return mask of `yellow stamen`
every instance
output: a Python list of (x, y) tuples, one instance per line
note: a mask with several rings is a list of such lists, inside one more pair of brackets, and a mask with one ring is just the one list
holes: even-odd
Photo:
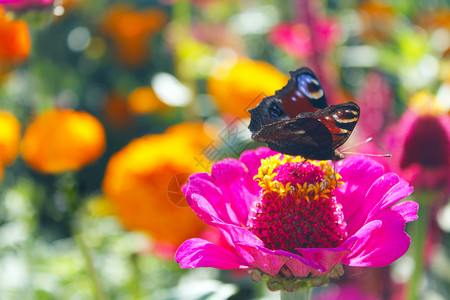
[(263, 194), (275, 192), (281, 196), (287, 196), (288, 194), (299, 199), (303, 198), (308, 201), (315, 200), (322, 198), (329, 199), (332, 191), (343, 184), (340, 174), (336, 173), (332, 165), (326, 161), (320, 161), (308, 160), (308, 162), (320, 168), (324, 173), (324, 178), (321, 182), (317, 182), (313, 184), (308, 184), (306, 183), (293, 185), (289, 181), (286, 185), (274, 179), (277, 174), (273, 171), (281, 165), (288, 163), (304, 162), (304, 158), (299, 156), (294, 157), (285, 154), (281, 160), (281, 154), (280, 154), (261, 160), (261, 165), (258, 170), (258, 174), (254, 176), (254, 180), (256, 180), (263, 191)]

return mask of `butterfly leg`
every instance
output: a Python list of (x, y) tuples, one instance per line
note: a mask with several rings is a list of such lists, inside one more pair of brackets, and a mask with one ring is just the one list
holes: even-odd
[(333, 163), (333, 167), (334, 177), (337, 182), (336, 173), (336, 167), (335, 169), (336, 164), (336, 160), (333, 159), (332, 161)]
[(338, 161), (334, 159), (332, 160), (333, 164), (333, 170), (335, 183), (335, 185), (336, 183), (335, 188), (337, 188), (338, 180), (337, 176), (336, 175), (336, 161)]
[(297, 166), (297, 168), (292, 172), (291, 173), (292, 176), (296, 171), (297, 173), (297, 170), (310, 158), (305, 158), (299, 166)]

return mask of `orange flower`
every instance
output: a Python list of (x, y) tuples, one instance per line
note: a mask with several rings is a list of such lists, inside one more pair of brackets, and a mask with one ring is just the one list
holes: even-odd
[(145, 9), (135, 10), (129, 5), (125, 3), (119, 3), (111, 6), (105, 15), (100, 25), (100, 30), (107, 36), (111, 38), (116, 49), (119, 61), (130, 67), (137, 67), (147, 59), (148, 51), (147, 47), (148, 41), (156, 32), (160, 30), (163, 25), (166, 21), (167, 17), (166, 13), (158, 9)]
[(22, 62), (27, 59), (31, 48), (31, 41), (27, 25), (24, 21), (20, 20), (12, 21), (6, 14), (3, 8), (0, 5), (0, 65), (8, 64), (13, 64)]
[(132, 123), (132, 116), (131, 114), (125, 98), (118, 92), (113, 91), (108, 94), (105, 104), (104, 109), (104, 115), (108, 123), (112, 125), (116, 128), (125, 128), (129, 127)]
[(162, 109), (166, 107), (166, 106), (157, 96), (152, 88), (143, 86), (144, 87), (139, 87), (132, 91), (128, 97), (128, 106), (130, 110), (137, 114), (145, 114), (154, 112)]
[(126, 228), (145, 232), (160, 243), (168, 243), (174, 246), (178, 246), (187, 238), (199, 235), (204, 228), (204, 224), (198, 220), (192, 210), (188, 209), (186, 201), (181, 191), (181, 187), (187, 179), (188, 175), (202, 170), (195, 159), (206, 146), (212, 141), (205, 130), (203, 124), (197, 123), (184, 123), (173, 127), (163, 134), (157, 135), (148, 135), (134, 140), (121, 150), (111, 157), (107, 167), (103, 183), (103, 192), (111, 202), (116, 213)]
[(423, 28), (428, 30), (441, 28), (450, 29), (450, 10), (442, 8), (428, 11), (423, 11), (418, 17), (416, 23)]
[(82, 4), (83, 0), (55, 0), (54, 3), (54, 7), (61, 6), (63, 7), (65, 11), (67, 11), (73, 8), (74, 6)]
[(227, 61), (217, 67), (209, 78), (207, 83), (208, 91), (216, 101), (218, 106), (221, 111), (232, 114), (238, 117), (245, 118), (249, 118), (248, 108), (254, 107), (256, 103), (258, 103), (266, 96), (273, 95), (275, 91), (283, 87), (288, 82), (288, 77), (280, 72), (273, 66), (265, 62), (252, 60), (244, 58), (241, 58), (236, 61)]
[(38, 116), (28, 127), (25, 132), (21, 147), (21, 153), (25, 162), (37, 171), (45, 173), (56, 173), (77, 170), (94, 161), (102, 154), (105, 148), (105, 133), (101, 124), (96, 118), (85, 112), (79, 112), (71, 110), (60, 110), (52, 109)]
[(363, 37), (370, 41), (383, 41), (387, 40), (391, 37), (393, 30), (395, 26), (396, 16), (395, 10), (390, 5), (390, 4), (382, 0), (369, 0), (361, 3), (358, 8), (359, 14), (361, 18), (363, 30)]
[(21, 133), (21, 126), (19, 122), (15, 117), (15, 116), (8, 111), (1, 110), (0, 113), (0, 180), (3, 174), (3, 166), (9, 165), (13, 163), (18, 156), (19, 148)]

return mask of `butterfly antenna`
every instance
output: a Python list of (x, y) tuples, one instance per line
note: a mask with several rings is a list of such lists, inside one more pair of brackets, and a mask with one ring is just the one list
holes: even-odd
[(352, 146), (342, 150), (340, 152), (344, 154), (360, 154), (365, 156), (380, 157), (392, 157), (392, 155), (390, 154), (373, 154), (363, 153), (351, 152), (345, 151), (356, 147), (369, 142), (373, 140), (373, 139), (374, 138), (370, 137), (365, 140), (365, 141)]
[(368, 138), (363, 142), (359, 143), (355, 145), (353, 145), (350, 147), (340, 150), (341, 153), (345, 151), (359, 146), (369, 142), (373, 140), (373, 139), (374, 138), (370, 137)]
[(366, 156), (379, 157), (392, 157), (392, 155), (390, 154), (370, 154), (366, 153), (350, 152), (342, 152), (341, 150), (341, 153), (346, 154), (352, 154), (356, 155), (358, 154)]

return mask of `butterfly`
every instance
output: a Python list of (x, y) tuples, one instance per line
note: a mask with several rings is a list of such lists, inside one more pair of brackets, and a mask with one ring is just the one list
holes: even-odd
[(349, 102), (328, 106), (324, 91), (316, 75), (308, 67), (303, 67), (290, 73), (291, 77), (286, 85), (272, 96), (266, 97), (254, 108), (249, 110), (251, 117), (249, 128), (252, 134), (252, 139), (258, 142), (266, 143), (270, 149), (288, 155), (300, 155), (307, 159), (337, 161), (344, 158), (343, 154), (336, 149), (347, 141), (358, 121), (360, 114), (359, 106), (353, 102)]

